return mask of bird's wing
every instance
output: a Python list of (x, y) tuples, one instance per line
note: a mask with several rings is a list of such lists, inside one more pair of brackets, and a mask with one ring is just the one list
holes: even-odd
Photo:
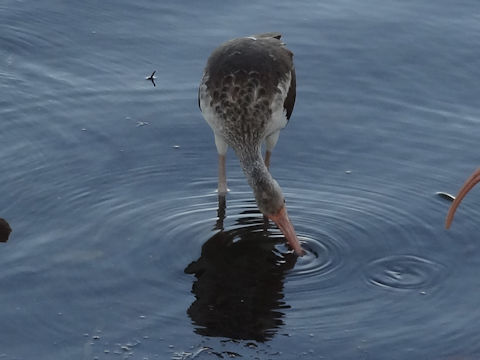
[(287, 95), (284, 101), (284, 108), (286, 112), (286, 115), (288, 121), (293, 111), (294, 106), (296, 97), (296, 79), (295, 70), (296, 69), (292, 68), (291, 73), (291, 79), (290, 84)]

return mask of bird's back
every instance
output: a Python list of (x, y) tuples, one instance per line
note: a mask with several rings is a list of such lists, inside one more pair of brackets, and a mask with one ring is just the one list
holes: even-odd
[(243, 38), (233, 39), (219, 46), (211, 55), (207, 63), (199, 92), (199, 105), (207, 121), (216, 133), (222, 135), (230, 146), (235, 148), (237, 143), (258, 143), (271, 133), (285, 126), (293, 110), (295, 99), (295, 72), (293, 64), (293, 55), (280, 40), (280, 34), (271, 33)]

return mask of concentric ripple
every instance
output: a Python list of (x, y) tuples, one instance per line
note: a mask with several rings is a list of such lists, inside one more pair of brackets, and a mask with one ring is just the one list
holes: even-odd
[(378, 286), (396, 289), (424, 289), (435, 283), (442, 274), (444, 267), (437, 263), (417, 256), (409, 255), (394, 255), (372, 261), (367, 267), (365, 275), (368, 282)]
[(320, 234), (314, 237), (299, 233), (299, 239), (306, 253), (303, 257), (298, 257), (295, 268), (289, 273), (289, 281), (296, 283), (298, 280), (298, 285), (305, 284), (308, 286), (309, 281), (322, 282), (323, 286), (327, 286), (327, 281), (334, 279), (335, 273), (344, 265), (346, 254), (348, 251), (348, 245), (344, 243), (341, 239), (325, 234)]
[[(298, 258), (294, 268), (287, 273), (285, 289), (291, 308), (289, 328), (314, 334), (318, 332), (339, 338), (349, 338), (341, 329), (358, 328), (356, 316), (347, 316), (343, 314), (360, 314), (368, 322), (375, 318), (382, 327), (404, 310), (404, 304), (397, 303), (389, 304), (390, 298), (378, 296), (379, 291), (396, 289), (413, 294), (431, 294), (438, 291), (439, 287), (449, 276), (449, 266), (444, 265), (447, 260), (441, 250), (446, 244), (438, 234), (443, 229), (430, 226), (429, 215), (444, 220), (439, 203), (426, 196), (420, 200), (415, 192), (405, 188), (395, 189), (381, 183), (371, 186), (367, 181), (356, 179), (350, 174), (332, 184), (295, 186), (294, 178), (287, 186), (283, 185), (289, 213), (301, 242), (307, 253), (304, 257)], [(408, 203), (412, 197), (417, 197), (417, 202)], [(420, 216), (419, 208), (424, 210), (425, 217)], [(390, 341), (391, 334), (385, 336), (385, 341)], [(377, 309), (385, 308), (385, 312), (380, 314)], [(409, 335), (402, 330), (401, 336)]]

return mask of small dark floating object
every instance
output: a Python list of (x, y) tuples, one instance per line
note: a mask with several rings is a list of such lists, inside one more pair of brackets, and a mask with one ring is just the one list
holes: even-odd
[(436, 195), (442, 198), (450, 201), (454, 201), (455, 200), (455, 196), (452, 195), (448, 193), (444, 192), (436, 192)]
[(157, 78), (153, 75), (156, 73), (156, 69), (155, 72), (154, 70), (150, 76), (146, 77), (146, 80), (150, 80), (154, 86), (155, 87), (156, 85), (154, 80)]
[(2, 218), (0, 218), (0, 242), (7, 242), (10, 234), (12, 230), (10, 226), (7, 221)]

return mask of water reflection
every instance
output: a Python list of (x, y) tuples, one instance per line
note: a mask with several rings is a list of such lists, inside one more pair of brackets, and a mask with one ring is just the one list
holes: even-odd
[(7, 221), (2, 218), (0, 218), (0, 242), (7, 242), (10, 234), (12, 230), (10, 226)]
[(224, 222), (226, 210), (225, 197), (219, 195), (218, 220), (213, 230), (220, 230), (203, 244), (200, 258), (185, 267), (185, 273), (194, 274), (197, 278), (192, 287), (196, 299), (187, 311), (196, 327), (195, 331), (200, 335), (224, 337), (247, 340), (265, 341), (271, 338), (283, 323), (282, 319), (284, 315), (281, 310), (289, 307), (283, 300), (283, 283), (286, 271), (293, 268), (297, 257), (291, 253), (283, 254), (276, 249), (275, 245), (284, 241), (283, 237), (273, 237), (268, 230), (269, 223), (261, 218), (259, 210), (250, 210), (242, 212), (242, 216), (236, 221), (237, 226), (229, 230), (224, 230)]

